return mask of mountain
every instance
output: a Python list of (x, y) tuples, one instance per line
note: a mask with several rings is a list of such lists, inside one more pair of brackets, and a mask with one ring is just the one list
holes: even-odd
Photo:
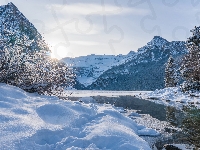
[[(16, 43), (19, 47), (20, 45), (20, 40), (29, 41), (30, 41), (31, 44), (29, 44), (29, 50), (34, 50), (32, 51), (39, 50), (49, 50), (48, 46), (47, 45), (42, 38), (41, 34), (39, 33), (32, 23), (30, 23), (28, 19), (24, 16), (12, 2), (11, 2), (6, 5), (0, 6), (0, 50), (3, 50), (4, 47), (8, 45), (12, 45), (13, 47)], [(28, 45), (28, 43), (25, 44)]]
[(81, 90), (82, 89), (90, 85), (97, 80), (99, 76), (105, 72), (106, 70), (110, 69), (115, 66), (118, 65), (122, 64), (130, 60), (135, 53), (136, 52), (131, 51), (129, 54), (125, 55), (116, 55), (118, 56), (112, 55), (96, 55), (92, 54), (90, 55), (77, 57), (73, 58), (67, 57), (62, 59), (61, 61), (64, 62), (74, 69), (75, 74), (76, 72), (77, 80), (77, 89), (79, 86)]
[(177, 64), (179, 64), (182, 56), (187, 53), (187, 49), (185, 45), (185, 42), (181, 41), (174, 41), (170, 42), (163, 38), (159, 36), (155, 36), (153, 39), (144, 46), (138, 49), (138, 52), (133, 55), (131, 59), (128, 61), (119, 65), (117, 65), (109, 69), (99, 76), (97, 80), (87, 87), (87, 89), (106, 90), (153, 90), (157, 89), (164, 88), (164, 76), (165, 64), (171, 54), (174, 57)]

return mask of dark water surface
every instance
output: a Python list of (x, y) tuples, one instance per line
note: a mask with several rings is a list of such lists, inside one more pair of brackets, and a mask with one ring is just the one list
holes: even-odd
[[(157, 140), (155, 144), (156, 145), (158, 149), (160, 149), (166, 144), (175, 144), (173, 143), (180, 144), (191, 144), (195, 145), (196, 148), (200, 148), (200, 110), (195, 108), (191, 108), (189, 107), (182, 110), (179, 110), (173, 107), (161, 105), (162, 104), (157, 104), (153, 102), (135, 97), (136, 96), (122, 96), (116, 97), (96, 96), (92, 96), (92, 97), (95, 101), (96, 102), (102, 104), (109, 104), (113, 105), (117, 107), (123, 107), (124, 109), (135, 110), (137, 113), (142, 114), (148, 114), (154, 118), (155, 118), (161, 121), (165, 121), (169, 123), (169, 126), (165, 127), (165, 131), (164, 132), (170, 133), (172, 136), (169, 138), (162, 138), (161, 140)], [(79, 99), (80, 98), (69, 98), (74, 101), (75, 101)]]
[(136, 110), (140, 114), (148, 114), (154, 118), (155, 118), (161, 121), (165, 121), (171, 124), (165, 128), (165, 132), (171, 133), (171, 137), (163, 137), (155, 142), (154, 144), (158, 149), (162, 149), (162, 147), (166, 144), (188, 144), (193, 145), (196, 149), (200, 149), (200, 110), (196, 108), (192, 107), (185, 107), (181, 110), (177, 109), (174, 107), (166, 106), (159, 104), (146, 100), (140, 99), (136, 97), (130, 96), (108, 97), (100, 96), (91, 97), (94, 99), (99, 103), (108, 103), (113, 105), (117, 107), (122, 107), (125, 109)]
[(140, 99), (132, 96), (127, 96), (113, 97), (95, 96), (96, 97), (91, 97), (96, 100), (96, 102), (103, 104), (104, 103), (108, 103), (113, 105), (117, 107), (123, 107), (125, 109), (131, 109), (136, 110), (141, 114), (148, 114), (155, 118), (160, 120), (162, 121), (166, 121), (166, 106), (159, 104), (154, 103), (147, 100)]
[(137, 97), (130, 96), (110, 97), (96, 96), (91, 98), (95, 99), (97, 103), (108, 103), (113, 105), (117, 107), (122, 107), (125, 109), (136, 110), (140, 114), (148, 114), (154, 118), (155, 118), (161, 121), (165, 121), (169, 123), (170, 125), (166, 127), (165, 128), (165, 132), (169, 132), (172, 136), (167, 138), (163, 137), (160, 139), (155, 143), (154, 143), (158, 149), (162, 149), (162, 147), (166, 144), (189, 144), (195, 146), (197, 150), (198, 149), (200, 148), (200, 110), (196, 108), (192, 107), (185, 107), (181, 110), (177, 109), (174, 107), (161, 105), (150, 101), (137, 98)]

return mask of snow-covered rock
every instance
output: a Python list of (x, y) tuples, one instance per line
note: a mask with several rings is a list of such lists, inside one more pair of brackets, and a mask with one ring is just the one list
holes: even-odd
[(145, 135), (153, 136), (157, 136), (160, 134), (158, 132), (153, 129), (143, 128), (145, 129), (138, 130), (138, 134), (140, 135), (147, 136)]
[(184, 93), (181, 91), (180, 87), (169, 87), (167, 88), (162, 89), (158, 90), (154, 90), (156, 91), (145, 93), (147, 94), (142, 93), (141, 97), (145, 99), (147, 99), (157, 103), (163, 104), (167, 106), (173, 106), (177, 108), (181, 108), (185, 105), (186, 106), (194, 105), (199, 108), (200, 108), (200, 92), (195, 92), (195, 93), (190, 92)]

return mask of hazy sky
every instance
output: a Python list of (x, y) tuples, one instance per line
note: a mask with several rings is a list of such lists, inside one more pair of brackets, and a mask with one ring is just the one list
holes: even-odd
[(159, 35), (170, 41), (177, 40), (186, 40), (190, 34), (189, 30), (200, 24), (200, 0), (11, 0), (0, 0), (1, 5), (7, 4), (9, 2), (13, 2), (19, 9), (35, 26), (44, 37), (47, 43), (51, 45), (51, 49), (56, 57), (59, 58), (67, 56), (74, 57), (82, 55), (95, 54), (126, 54), (132, 50), (137, 51), (137, 49), (141, 47), (151, 40), (155, 35)]

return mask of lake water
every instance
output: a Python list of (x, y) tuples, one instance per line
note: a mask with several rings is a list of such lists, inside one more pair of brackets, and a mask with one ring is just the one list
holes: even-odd
[(94, 96), (96, 97), (91, 97), (96, 100), (96, 102), (103, 104), (104, 103), (108, 103), (117, 107), (123, 107), (125, 109), (132, 110), (136, 110), (138, 113), (143, 114), (148, 114), (155, 118), (156, 118), (162, 121), (166, 121), (166, 106), (159, 104), (154, 103), (146, 100), (141, 99), (131, 96), (126, 96), (112, 97), (98, 96)]
[[(102, 104), (109, 104), (113, 105), (117, 107), (123, 107), (124, 111), (123, 113), (136, 121), (136, 123), (141, 124), (159, 131), (161, 135), (157, 137), (151, 137), (145, 136), (141, 137), (144, 138), (151, 146), (155, 145), (160, 149), (162, 148), (164, 144), (174, 144), (172, 143), (181, 144), (187, 144), (191, 143), (193, 144), (197, 146), (197, 147), (200, 146), (198, 141), (200, 141), (200, 119), (195, 117), (193, 118), (189, 116), (190, 120), (187, 123), (188, 118), (188, 114), (191, 114), (190, 109), (186, 108), (186, 111), (179, 110), (173, 107), (169, 107), (146, 100), (141, 99), (136, 97), (137, 96), (118, 96), (114, 97), (100, 96), (91, 96), (91, 97), (94, 101), (92, 102), (96, 102)], [(130, 112), (135, 112), (139, 114), (139, 116), (135, 115), (136, 116), (129, 116)], [(198, 115), (200, 115), (200, 111), (198, 112), (192, 112), (192, 116), (194, 113)], [(70, 97), (72, 98), (69, 99), (74, 100), (79, 100), (79, 98)], [(197, 141), (195, 141), (196, 139), (191, 137), (193, 137), (193, 136), (197, 137)], [(194, 132), (189, 132), (191, 127), (191, 131), (195, 131), (195, 135)], [(193, 127), (192, 124), (193, 124), (197, 125)], [(191, 142), (191, 138), (193, 141)], [(188, 129), (187, 131), (185, 130)]]

